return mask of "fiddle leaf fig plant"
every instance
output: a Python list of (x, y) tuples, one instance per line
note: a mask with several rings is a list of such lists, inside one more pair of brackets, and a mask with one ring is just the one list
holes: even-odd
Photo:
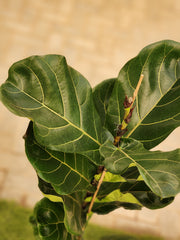
[(129, 61), (121, 70), (117, 78), (105, 80), (92, 89), (87, 80), (78, 72), (67, 64), (65, 57), (58, 55), (32, 56), (13, 64), (9, 70), (8, 78), (0, 88), (0, 98), (3, 103), (10, 111), (19, 116), (28, 118), (30, 122), (24, 137), (25, 141), (25, 149), (27, 157), (37, 173), (39, 188), (45, 198), (36, 204), (33, 215), (30, 219), (33, 226), (36, 239), (53, 240), (79, 240), (83, 238), (83, 233), (92, 213), (105, 214), (121, 207), (133, 210), (139, 210), (143, 207), (151, 209), (156, 209), (164, 207), (171, 203), (176, 195), (180, 192), (180, 149), (167, 152), (150, 150), (160, 143), (176, 128), (180, 125), (180, 43), (169, 40), (164, 40), (147, 46), (134, 58)]

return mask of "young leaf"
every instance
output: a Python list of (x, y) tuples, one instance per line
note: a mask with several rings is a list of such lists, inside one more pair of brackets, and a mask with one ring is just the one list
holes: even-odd
[(97, 170), (95, 165), (91, 162), (90, 162), (88, 158), (82, 155), (75, 153), (67, 153), (59, 152), (47, 149), (47, 148), (40, 145), (37, 142), (34, 137), (32, 125), (32, 122), (30, 122), (28, 129), (26, 133), (25, 143), (26, 153), (29, 160), (35, 169), (39, 177), (47, 182), (51, 183), (54, 189), (57, 193), (61, 195), (66, 194), (70, 194), (76, 191), (84, 190), (89, 188), (89, 190), (92, 189), (91, 181), (93, 177)]
[(180, 190), (180, 149), (175, 150), (170, 152), (153, 151), (149, 151), (144, 148), (143, 144), (136, 140), (123, 138), (121, 141), (121, 146), (118, 148), (114, 146), (112, 142), (108, 141), (101, 146), (100, 151), (104, 159), (105, 157), (104, 164), (107, 170), (115, 174), (120, 174), (132, 163), (136, 165), (141, 175), (145, 182), (154, 193), (159, 196), (163, 198), (171, 197), (176, 195)]
[[(116, 206), (118, 207), (118, 205), (127, 208), (127, 207), (131, 208), (136, 206), (134, 206), (135, 200), (140, 202), (144, 207), (151, 209), (157, 209), (162, 208), (168, 205), (172, 202), (174, 198), (172, 197), (163, 199), (160, 197), (154, 194), (147, 185), (146, 185), (144, 181), (140, 180), (137, 180), (140, 178), (138, 169), (135, 167), (130, 167), (122, 174), (123, 176), (113, 174), (109, 172), (107, 172), (97, 196), (98, 204), (101, 209), (103, 208), (104, 200), (103, 201), (104, 197), (107, 201), (107, 197), (113, 195), (113, 194), (116, 190), (120, 190), (121, 196), (120, 201), (121, 199), (121, 202), (117, 203), (118, 199), (114, 197), (114, 205), (112, 201), (107, 209), (111, 210), (110, 205), (112, 208)], [(124, 200), (123, 204), (122, 205), (122, 199)], [(102, 199), (102, 205), (100, 204)], [(126, 199), (126, 204), (124, 204), (124, 203)], [(124, 195), (127, 194), (128, 192), (128, 195)], [(108, 205), (108, 203), (105, 204)]]
[(59, 55), (47, 55), (43, 56), (33, 56), (20, 61), (12, 65), (9, 71), (9, 75), (7, 81), (1, 86), (0, 91), (1, 100), (11, 111), (17, 115), (30, 118), (34, 123), (34, 131), (36, 140), (42, 145), (48, 147), (49, 149), (68, 152), (98, 151), (100, 144), (102, 131), (100, 119), (96, 111), (93, 101), (92, 90), (87, 80), (78, 72), (68, 66), (64, 57)]
[[(135, 167), (130, 167), (124, 171), (121, 175), (112, 173), (107, 171), (104, 178), (97, 196), (99, 200), (105, 197), (112, 192), (118, 189), (122, 190), (121, 189), (121, 186), (126, 183), (131, 183), (132, 186), (137, 183), (137, 179), (139, 176), (139, 172), (137, 168)], [(96, 175), (95, 174), (95, 178), (98, 182), (100, 173), (99, 175)], [(125, 189), (127, 190), (126, 193), (130, 192), (129, 189)]]
[[(105, 197), (99, 200), (97, 197), (93, 205), (92, 211), (97, 213), (100, 214), (106, 214), (120, 207), (124, 207), (125, 209), (136, 210), (140, 210), (142, 206), (142, 205), (133, 195), (129, 193), (124, 193), (126, 194), (121, 193), (119, 189), (113, 191)], [(90, 202), (91, 201), (91, 197), (90, 197), (85, 200), (86, 202)]]
[(107, 117), (109, 129), (114, 136), (114, 124), (116, 123), (120, 124), (124, 114), (123, 107), (123, 103), (125, 95), (131, 97), (136, 87), (138, 81), (141, 74), (145, 74), (137, 96), (133, 113), (133, 117), (128, 125), (128, 131), (125, 136), (127, 137), (131, 137), (143, 143), (146, 149), (150, 149), (154, 147), (164, 140), (172, 131), (180, 125), (180, 98), (179, 94), (180, 88), (180, 43), (168, 40), (163, 41), (152, 44), (146, 47), (134, 58), (127, 63), (122, 69), (119, 74), (118, 79), (115, 83), (109, 102), (107, 110)]
[(67, 232), (67, 231), (64, 225), (64, 213), (63, 204), (61, 203), (55, 203), (50, 201), (46, 198), (44, 198), (36, 204), (34, 211), (34, 215), (31, 219), (31, 221), (36, 228), (37, 232), (36, 231), (36, 235), (39, 235), (40, 239), (47, 240), (75, 240), (74, 236)]

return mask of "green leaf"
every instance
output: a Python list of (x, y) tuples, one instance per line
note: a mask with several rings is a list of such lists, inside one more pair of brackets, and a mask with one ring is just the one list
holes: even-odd
[(37, 175), (38, 179), (38, 186), (41, 192), (44, 194), (49, 196), (53, 196), (58, 197), (62, 199), (60, 194), (57, 193), (54, 189), (51, 184), (47, 182), (42, 179)]
[(29, 219), (29, 221), (31, 224), (33, 228), (33, 231), (35, 240), (40, 240), (39, 232), (38, 231), (38, 227), (36, 219), (34, 215), (31, 215)]
[(140, 176), (139, 172), (136, 166), (133, 165), (135, 164), (131, 164), (128, 168), (128, 169), (125, 170), (121, 175), (121, 176), (129, 182), (133, 183), (137, 181), (138, 178), (139, 180)]
[(67, 231), (64, 225), (64, 213), (63, 204), (61, 203), (55, 203), (48, 200), (47, 198), (44, 198), (36, 204), (34, 211), (34, 217), (31, 218), (31, 223), (35, 226), (37, 231), (34, 235), (39, 235), (40, 239), (47, 240), (75, 240), (74, 236), (67, 232)]
[(93, 90), (93, 95), (94, 101), (97, 111), (98, 112), (101, 119), (102, 125), (105, 126), (107, 113), (107, 109), (109, 101), (110, 96), (111, 96), (114, 85), (117, 80), (117, 78), (113, 78), (104, 81), (97, 85)]
[[(103, 182), (110, 182), (114, 183), (119, 182), (126, 182), (126, 181), (122, 176), (113, 174), (109, 172), (106, 172), (106, 173), (103, 179)], [(94, 178), (96, 181), (99, 181), (102, 173), (95, 175)]]
[[(133, 195), (129, 193), (124, 193), (126, 194), (121, 193), (119, 189), (118, 189), (114, 191), (113, 191), (105, 197), (99, 200), (100, 199), (96, 198), (93, 206), (92, 211), (99, 214), (106, 214), (120, 207), (124, 207), (126, 209), (136, 210), (140, 210), (142, 206), (142, 205)], [(91, 202), (92, 197), (90, 197), (86, 199), (86, 202)]]
[(48, 194), (43, 194), (43, 196), (47, 198), (52, 202), (63, 202), (62, 198), (60, 197)]
[(120, 174), (132, 163), (136, 165), (141, 175), (145, 182), (154, 193), (159, 196), (163, 198), (171, 197), (175, 195), (180, 192), (180, 149), (169, 152), (153, 151), (149, 151), (144, 148), (143, 144), (136, 140), (123, 138), (121, 141), (121, 146), (118, 148), (114, 146), (112, 142), (108, 141), (102, 145), (100, 149), (101, 155), (105, 158), (104, 163), (105, 167), (111, 172), (115, 174)]
[(76, 192), (70, 195), (64, 195), (62, 196), (64, 203), (65, 217), (64, 219), (65, 225), (68, 231), (69, 232), (76, 235), (81, 235), (83, 232), (85, 228), (86, 220), (86, 211), (84, 211), (82, 206), (84, 201), (84, 198), (86, 193), (82, 192)]
[(151, 209), (157, 209), (162, 208), (170, 204), (174, 199), (174, 197), (164, 198), (162, 198), (153, 193), (150, 189), (145, 183), (144, 181), (137, 181), (133, 183), (127, 182), (125, 182), (120, 185), (120, 191), (123, 193), (130, 193), (145, 207)]
[(46, 182), (40, 178), (38, 176), (39, 183), (39, 187), (43, 194), (46, 194), (52, 197), (53, 196), (57, 196), (62, 198), (63, 200), (65, 214), (64, 223), (68, 231), (69, 232), (76, 235), (81, 235), (84, 230), (86, 222), (86, 215), (87, 211), (83, 209), (84, 198), (85, 198), (86, 193), (84, 192), (76, 192), (72, 194), (66, 195), (60, 195), (56, 193), (51, 184)]
[(176, 128), (180, 125), (180, 97), (179, 93), (180, 89), (180, 43), (168, 40), (157, 42), (146, 47), (134, 58), (129, 61), (122, 69), (119, 74), (118, 79), (115, 83), (109, 102), (107, 111), (108, 128), (114, 136), (114, 131), (113, 131), (115, 123), (121, 124), (124, 115), (123, 104), (125, 96), (126, 94), (128, 97), (132, 96), (138, 82), (140, 75), (144, 73), (144, 78), (140, 87), (136, 100), (132, 118), (128, 126), (128, 131), (125, 136), (127, 137), (131, 137), (142, 142), (147, 149), (151, 149), (160, 143)]
[(30, 122), (28, 129), (26, 133), (25, 142), (26, 153), (29, 160), (35, 169), (39, 177), (47, 182), (51, 183), (53, 187), (58, 194), (69, 194), (78, 191), (88, 189), (92, 189), (91, 181), (93, 177), (97, 170), (95, 165), (91, 162), (90, 162), (88, 158), (82, 155), (75, 153), (67, 153), (59, 152), (47, 149), (47, 148), (40, 145), (37, 142), (34, 137), (32, 125), (32, 122)]
[(66, 152), (77, 152), (92, 151), (97, 153), (100, 145), (102, 130), (100, 118), (96, 111), (93, 101), (92, 90), (87, 80), (78, 72), (68, 66), (64, 57), (59, 55), (47, 55), (43, 56), (33, 56), (20, 61), (12, 65), (10, 69), (7, 81), (1, 86), (0, 91), (1, 100), (11, 111), (17, 115), (27, 117), (34, 122), (33, 126), (36, 140), (42, 145), (54, 150)]
[[(114, 174), (110, 172), (106, 172), (105, 176), (102, 183), (99, 191), (97, 196), (99, 200), (105, 197), (112, 192), (118, 189), (122, 190), (121, 189), (121, 186), (127, 183), (132, 185), (137, 183), (137, 179), (139, 176), (139, 172), (137, 168), (135, 167), (129, 167), (124, 173), (120, 175), (118, 174)], [(101, 175), (101, 174), (95, 176), (95, 179), (98, 180)], [(126, 193), (131, 193), (128, 188)]]
[[(132, 207), (135, 207), (134, 202), (135, 204), (135, 200), (141, 204), (145, 207), (151, 209), (157, 209), (162, 208), (168, 205), (172, 202), (174, 198), (173, 197), (167, 198), (162, 199), (162, 198), (153, 193), (143, 180), (140, 181), (139, 172), (137, 168), (135, 167), (129, 167), (122, 175), (122, 176), (114, 174), (107, 172), (97, 196), (99, 206), (103, 213), (107, 212), (104, 208), (103, 203), (101, 206), (100, 203), (102, 199), (102, 203), (104, 202), (103, 198), (106, 198), (105, 199), (112, 194), (117, 190), (119, 190), (123, 197), (127, 202), (124, 203), (120, 202), (111, 202), (109, 208), (108, 206), (109, 211), (117, 206), (118, 208), (118, 204), (122, 207), (132, 209)], [(122, 200), (122, 198), (118, 198)], [(124, 195), (127, 194), (128, 192), (128, 195)], [(107, 202), (106, 205), (108, 205)]]

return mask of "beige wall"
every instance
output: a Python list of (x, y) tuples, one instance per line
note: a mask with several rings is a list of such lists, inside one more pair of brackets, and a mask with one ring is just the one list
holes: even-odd
[[(180, 25), (180, 0), (144, 0), (0, 0), (0, 83), (6, 80), (8, 69), (12, 63), (26, 57), (36, 54), (44, 54), (53, 53), (65, 55), (69, 64), (81, 72), (90, 82), (93, 87), (104, 79), (117, 76), (120, 69), (128, 60), (136, 55), (144, 46), (156, 41), (164, 39), (169, 39), (180, 41), (179, 25)], [(24, 152), (24, 144), (21, 138), (25, 131), (27, 124), (27, 120), (15, 116), (8, 112), (0, 102), (0, 197), (14, 199), (22, 203), (32, 205), (42, 197), (37, 187), (37, 181), (34, 171), (26, 159)], [(132, 229), (136, 229), (153, 232), (167, 236), (167, 239), (180, 239), (180, 196), (178, 196), (173, 204), (164, 209), (155, 211), (145, 210), (139, 212), (135, 211), (131, 212), (123, 210), (119, 210), (105, 217), (97, 216), (92, 220), (117, 227), (125, 227), (129, 226)], [(173, 149), (179, 147), (180, 129), (177, 129), (159, 148), (163, 150)]]

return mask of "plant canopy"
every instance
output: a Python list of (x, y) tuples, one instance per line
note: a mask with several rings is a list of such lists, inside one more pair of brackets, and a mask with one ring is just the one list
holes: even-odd
[[(37, 239), (50, 240), (71, 240), (80, 239), (88, 221), (93, 212), (100, 214), (105, 214), (120, 207), (139, 210), (143, 207), (154, 209), (165, 207), (172, 202), (174, 198), (180, 191), (180, 149), (167, 152), (150, 150), (160, 143), (176, 128), (180, 125), (180, 43), (169, 40), (164, 40), (150, 45), (142, 49), (138, 55), (126, 63), (119, 73), (118, 77), (103, 81), (92, 89), (85, 77), (68, 65), (64, 56), (58, 55), (32, 56), (15, 63), (9, 69), (8, 79), (0, 86), (0, 98), (3, 103), (10, 111), (19, 116), (28, 118), (30, 122), (24, 138), (26, 155), (36, 172), (39, 180), (39, 188), (44, 195), (43, 199), (36, 204), (31, 221), (34, 227), (34, 232)], [(140, 77), (142, 82), (138, 84)]]

